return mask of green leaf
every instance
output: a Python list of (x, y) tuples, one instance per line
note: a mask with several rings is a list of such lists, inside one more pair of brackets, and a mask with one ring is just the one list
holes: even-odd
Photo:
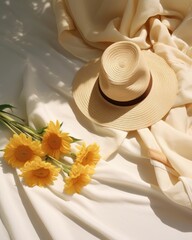
[(73, 142), (81, 141), (81, 139), (73, 138), (75, 137), (70, 136), (71, 139), (72, 137)]
[(46, 131), (44, 130), (48, 127), (44, 127), (36, 130), (37, 134), (43, 135), (42, 134)]
[(0, 104), (0, 111), (2, 111), (6, 109), (11, 109), (11, 110), (15, 107), (9, 104)]

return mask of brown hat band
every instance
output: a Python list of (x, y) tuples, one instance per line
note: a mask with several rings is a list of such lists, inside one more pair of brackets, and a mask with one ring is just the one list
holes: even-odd
[(99, 81), (98, 82), (98, 86), (100, 93), (104, 99), (113, 104), (119, 106), (131, 106), (139, 103), (147, 97), (151, 89), (152, 85), (152, 78), (150, 78), (149, 84), (147, 88), (143, 94), (136, 98), (128, 101), (119, 101), (112, 99), (105, 95), (100, 86)]

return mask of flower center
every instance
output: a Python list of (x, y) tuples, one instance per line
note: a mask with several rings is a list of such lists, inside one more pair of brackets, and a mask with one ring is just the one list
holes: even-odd
[(18, 146), (15, 150), (15, 157), (18, 161), (25, 162), (31, 160), (31, 159), (33, 156), (33, 152), (29, 147), (24, 145), (22, 145)]
[(59, 149), (61, 146), (62, 141), (60, 137), (57, 135), (53, 133), (54, 134), (51, 134), (48, 140), (48, 145), (51, 147), (49, 148), (55, 149)]
[(38, 169), (33, 171), (33, 175), (35, 175), (35, 176), (40, 178), (44, 178), (48, 176), (50, 171), (48, 170), (50, 169), (40, 168)]
[(84, 165), (91, 164), (91, 161), (93, 157), (93, 154), (91, 152), (87, 152), (84, 158), (83, 159), (82, 164)]

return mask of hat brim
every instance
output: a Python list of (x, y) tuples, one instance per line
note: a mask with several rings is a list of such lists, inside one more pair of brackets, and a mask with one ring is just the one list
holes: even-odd
[(154, 53), (147, 51), (141, 51), (144, 57), (151, 73), (152, 79), (152, 86), (150, 92), (144, 100), (137, 104), (132, 106), (117, 106), (106, 101), (100, 94), (98, 86), (98, 81), (100, 62), (99, 60), (91, 62), (79, 70), (74, 78), (73, 87), (73, 96), (76, 103), (81, 112), (88, 118), (94, 122), (107, 127), (128, 131), (144, 128), (150, 126), (161, 119), (166, 115), (173, 105), (176, 97), (178, 87), (176, 75), (169, 65), (165, 62), (166, 61)]

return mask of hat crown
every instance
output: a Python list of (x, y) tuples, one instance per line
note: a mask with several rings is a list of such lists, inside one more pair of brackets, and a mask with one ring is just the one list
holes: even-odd
[(127, 101), (131, 101), (138, 98), (145, 92), (149, 85), (150, 81), (150, 73), (148, 68), (142, 55), (141, 51), (137, 45), (133, 43), (122, 41), (124, 42), (118, 42), (113, 44), (106, 49), (103, 54), (101, 59), (101, 63), (99, 77), (99, 84), (102, 92), (109, 98), (113, 100), (122, 102)]

